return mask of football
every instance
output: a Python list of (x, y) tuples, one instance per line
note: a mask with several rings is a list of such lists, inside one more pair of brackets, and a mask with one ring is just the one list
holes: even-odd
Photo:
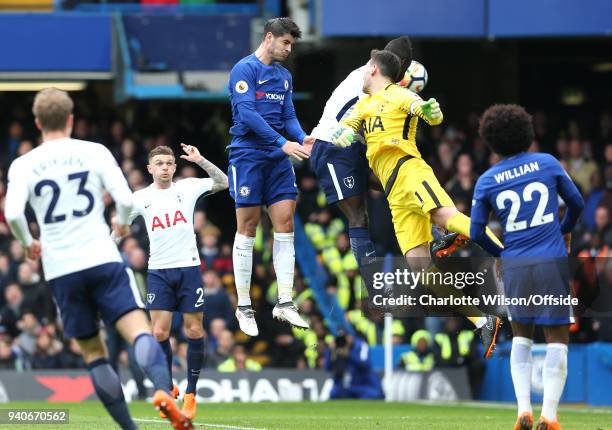
[(427, 83), (428, 79), (428, 74), (426, 68), (422, 64), (417, 61), (412, 61), (409, 67), (406, 71), (404, 77), (399, 84), (402, 86), (407, 88), (416, 93), (421, 92), (425, 87)]

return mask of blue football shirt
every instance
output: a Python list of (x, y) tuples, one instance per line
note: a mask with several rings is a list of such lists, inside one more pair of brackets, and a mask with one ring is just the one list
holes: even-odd
[(233, 126), (229, 129), (232, 136), (231, 148), (239, 148), (263, 146), (279, 147), (287, 141), (280, 133), (286, 133), (299, 142), (303, 141), (305, 134), (297, 121), (292, 99), (292, 76), (288, 70), (276, 62), (269, 65), (263, 63), (252, 53), (238, 62), (230, 72), (229, 90), (232, 112)]
[(492, 209), (500, 220), (504, 229), (504, 246), (503, 257), (518, 256), (567, 257), (563, 236), (574, 224), (565, 220), (561, 226), (558, 213), (559, 208), (558, 195), (565, 201), (572, 213), (579, 212), (582, 201), (581, 195), (556, 158), (548, 154), (525, 152), (502, 160), (484, 173), (477, 182), (474, 193), (471, 217), (473, 224), (486, 225)]

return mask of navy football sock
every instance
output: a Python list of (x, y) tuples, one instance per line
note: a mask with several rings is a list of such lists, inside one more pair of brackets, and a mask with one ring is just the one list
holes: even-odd
[(172, 380), (169, 373), (166, 358), (160, 346), (155, 340), (151, 334), (147, 333), (142, 333), (134, 340), (134, 350), (136, 360), (147, 376), (152, 382), (156, 390), (161, 389), (168, 392), (172, 391)]
[(204, 337), (196, 339), (192, 339), (188, 338), (187, 363), (188, 376), (187, 374), (188, 384), (186, 389), (186, 393), (195, 393), (197, 383), (203, 363), (204, 355)]
[(112, 368), (106, 359), (102, 358), (89, 363), (87, 366), (96, 393), (109, 413), (122, 429), (127, 430), (134, 430), (138, 428), (131, 418), (124, 397), (120, 380), (116, 372)]
[(363, 227), (356, 227), (352, 228), (349, 228), (350, 245), (353, 253), (358, 263), (360, 269), (372, 263), (376, 257), (374, 245), (370, 237), (368, 229)]
[(172, 374), (172, 367), (173, 355), (171, 346), (169, 337), (168, 339), (164, 340), (165, 341), (158, 342), (162, 349), (166, 358), (168, 368), (170, 376), (170, 389), (171, 391), (173, 387)]

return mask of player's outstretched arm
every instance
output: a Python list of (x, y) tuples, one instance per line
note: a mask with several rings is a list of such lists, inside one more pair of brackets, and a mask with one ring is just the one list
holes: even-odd
[(212, 193), (227, 189), (229, 185), (227, 175), (220, 169), (201, 155), (197, 147), (181, 143), (181, 146), (186, 155), (181, 155), (181, 158), (196, 164), (204, 170), (213, 180)]
[(438, 102), (433, 98), (423, 102), (420, 98), (411, 102), (409, 110), (411, 114), (418, 116), (430, 125), (438, 125), (442, 123), (443, 119), (443, 115)]
[(332, 143), (337, 146), (342, 147), (348, 147), (355, 141), (355, 134), (361, 125), (362, 119), (358, 108), (359, 102), (355, 106), (351, 114), (340, 122), (332, 135)]

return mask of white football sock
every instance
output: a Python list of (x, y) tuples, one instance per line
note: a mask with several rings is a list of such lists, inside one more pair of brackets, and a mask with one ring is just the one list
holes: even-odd
[(233, 263), (235, 282), (238, 298), (238, 306), (251, 306), (250, 292), (250, 288), (252, 272), (253, 256), (253, 250), (255, 238), (236, 233), (233, 248)]
[(560, 343), (549, 343), (547, 347), (543, 371), (543, 384), (544, 386), (542, 416), (549, 420), (553, 421), (557, 421), (557, 409), (559, 401), (564, 389), (567, 373), (567, 357), (568, 349), (567, 345)]
[(294, 233), (278, 233), (274, 232), (273, 257), (273, 263), (277, 278), (278, 288), (278, 303), (284, 303), (292, 301), (293, 286), (294, 280), (295, 260), (294, 237)]
[(528, 338), (515, 336), (512, 341), (511, 355), (510, 357), (512, 378), (518, 405), (518, 415), (527, 412), (532, 414), (531, 395), (532, 357), (531, 352), (533, 341)]

